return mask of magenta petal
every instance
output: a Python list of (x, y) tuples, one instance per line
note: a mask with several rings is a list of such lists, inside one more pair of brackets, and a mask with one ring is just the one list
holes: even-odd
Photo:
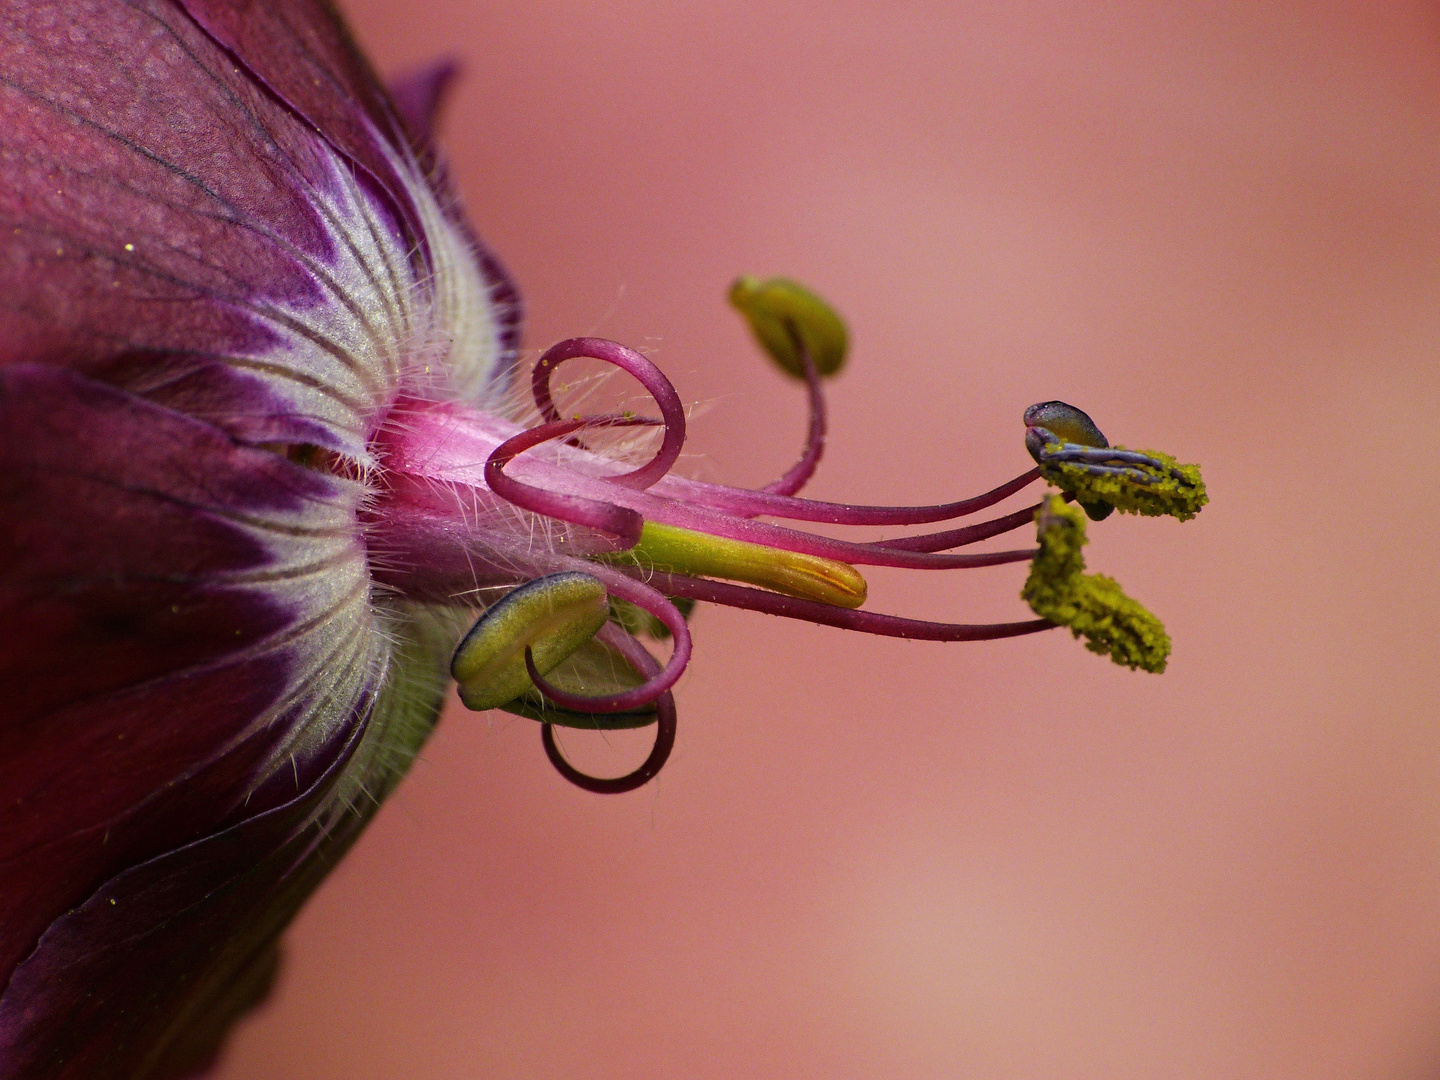
[(393, 196), (417, 236), (424, 235), (404, 179), (399, 171), (396, 151), (405, 144), (405, 134), (384, 89), (356, 47), (331, 4), (321, 0), (180, 0), (180, 5), (220, 44), (339, 150), (365, 170)]
[(439, 113), (460, 71), (459, 63), (454, 58), (444, 58), (407, 72), (390, 82), (390, 94), (396, 108), (417, 148), (424, 154), (433, 154), (436, 143), (436, 131)]
[(501, 339), (500, 371), (507, 370), (518, 345), (518, 328), (521, 315), (517, 290), (493, 254), (480, 242), (463, 217), (433, 154), (433, 118), (447, 85), (456, 70), (443, 61), (401, 84), (402, 108), (397, 111), (328, 2), (314, 0), (180, 0), (184, 8), (219, 42), (234, 53), (258, 78), (388, 191), (423, 248), (428, 242), (409, 187), (399, 168), (396, 151), (406, 143), (406, 123), (419, 151), (419, 162), (441, 197), (442, 208), (471, 244), (489, 294)]
[[(337, 278), (356, 258), (325, 203), (346, 198), (333, 153), (304, 123), (249, 76), (177, 6), (156, 0), (87, 3), (84, 19), (64, 19), (53, 4), (10, 4), (1, 23), (0, 138), (0, 363), (34, 360), (70, 366), (212, 422), (251, 441), (305, 441), (359, 452), (363, 447), (363, 413), (378, 389), (349, 369), (345, 303)], [(398, 230), (393, 243), (408, 248), (409, 240)]]
[(8, 688), (0, 735), (0, 985), (52, 922), (115, 874), (291, 798), (333, 764), (337, 748), (361, 720), (381, 670), (362, 541), (354, 525), (357, 486), (292, 464), (276, 454), (237, 446), (207, 425), (49, 365), (16, 365), (0, 370), (0, 681)]
[[(49, 3), (10, 3), (0, 25), (0, 295), (0, 363), (36, 361), (66, 366), (208, 421), (249, 443), (314, 443), (359, 459), (397, 392), (401, 375), (438, 331), (446, 331), (473, 360), (459, 384), (471, 393), (478, 379), (505, 369), (518, 315), (513, 288), (488, 253), (468, 250), (452, 200), (432, 194), (388, 103), (325, 4), (250, 5), (243, 18), (232, 5), (192, 3), (194, 14), (167, 0), (89, 0), (80, 19)], [(492, 292), (498, 311), (480, 316), (484, 295), (473, 298), (465, 325), (431, 325), (455, 317), (455, 304), (436, 314), (431, 291), (473, 272), (457, 264), (474, 260), (478, 273), (473, 292)]]
[(346, 741), (329, 769), (307, 791), (283, 805), (118, 874), (50, 927), (0, 995), (0, 1073), (10, 1080), (111, 1077), (169, 1080), (194, 1074), (210, 1065), (232, 1020), (266, 995), (279, 958), (274, 938), (357, 832), (357, 817), (334, 823), (317, 817), (357, 743), (358, 733)]

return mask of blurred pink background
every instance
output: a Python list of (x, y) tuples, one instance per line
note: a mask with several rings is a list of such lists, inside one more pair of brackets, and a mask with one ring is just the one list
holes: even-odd
[[(575, 334), (604, 334), (646, 348), (695, 403), (693, 472), (760, 483), (792, 462), (803, 432), (803, 395), (760, 361), (722, 296), (736, 272), (794, 275), (834, 301), (855, 331), (851, 368), (833, 387), (832, 442), (813, 494), (859, 501), (927, 502), (978, 492), (1025, 469), (1020, 411), (1055, 396), (1089, 409), (1112, 439), (1203, 462), (1214, 503), (1192, 524), (1115, 517), (1092, 530), (1091, 567), (1112, 574), (1165, 620), (1177, 644), (1161, 678), (1116, 669), (1062, 634), (971, 646), (891, 642), (711, 608), (696, 616), (697, 657), (681, 688), (678, 751), (657, 784), (610, 800), (571, 789), (546, 763), (532, 722), (453, 708), (410, 778), (292, 931), (281, 993), (232, 1045), (224, 1080), (539, 1078), (1402, 1078), (1440, 1073), (1440, 759), (1435, 425), (1440, 406), (1440, 12), (1422, 3), (959, 3), (348, 0), (357, 35), (386, 72), (450, 51), (467, 63), (444, 136), (471, 213), (525, 290), (531, 350)], [(943, 574), (874, 574), (873, 608), (964, 621), (1023, 618), (1020, 567)], [(593, 739), (574, 754), (596, 770), (622, 771), (642, 753), (632, 741)]]

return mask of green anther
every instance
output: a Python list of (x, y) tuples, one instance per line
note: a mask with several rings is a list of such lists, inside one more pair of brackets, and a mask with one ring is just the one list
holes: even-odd
[[(545, 675), (547, 682), (568, 693), (586, 696), (605, 696), (631, 690), (645, 681), (620, 654), (598, 639), (591, 639)], [(506, 711), (535, 720), (571, 727), (599, 730), (613, 730), (646, 726), (655, 722), (657, 708), (653, 703), (628, 712), (613, 714), (597, 714), (574, 711), (557, 706), (532, 689), (500, 707)]]
[(534, 689), (525, 665), (525, 649), (530, 647), (536, 669), (545, 676), (594, 637), (609, 615), (608, 595), (601, 581), (581, 572), (564, 572), (536, 579), (517, 588), (488, 608), (458, 645), (450, 668), (465, 707), (477, 711), (499, 707)]
[(638, 544), (631, 549), (604, 556), (605, 561), (639, 566), (659, 571), (720, 578), (752, 584), (791, 596), (847, 608), (859, 608), (868, 595), (865, 579), (854, 567), (838, 561), (646, 521)]
[[(1151, 516), (1172, 516), (1181, 521), (1192, 519), (1209, 500), (1198, 466), (1179, 463), (1167, 454), (1148, 450), (1141, 453), (1154, 461), (1153, 465), (1117, 462), (1116, 471), (1101, 471), (1084, 462), (1050, 461), (1042, 465), (1041, 472), (1045, 479), (1083, 504), (1112, 506), (1122, 512)], [(1052, 453), (1063, 449), (1059, 444), (1051, 444), (1045, 448)]]
[(1053, 400), (1032, 405), (1024, 411), (1024, 421), (1028, 427), (1041, 427), (1063, 442), (1084, 446), (1105, 448), (1109, 446), (1108, 441), (1090, 416), (1082, 410), (1063, 401)]
[(1037, 511), (1036, 518), (1040, 547), (1021, 595), (1038, 616), (1070, 628), (1076, 638), (1085, 638), (1087, 650), (1110, 656), (1115, 663), (1156, 673), (1164, 671), (1172, 644), (1162, 624), (1138, 602), (1127, 596), (1115, 581), (1107, 576), (1084, 573), (1085, 518), (1078, 508), (1067, 505), (1061, 496), (1052, 496)]
[(798, 378), (804, 378), (804, 367), (796, 341), (803, 344), (820, 376), (834, 375), (842, 366), (848, 347), (848, 331), (840, 316), (823, 300), (796, 282), (781, 278), (762, 280), (748, 275), (735, 280), (729, 292), (730, 303), (745, 317), (759, 343), (784, 371)]

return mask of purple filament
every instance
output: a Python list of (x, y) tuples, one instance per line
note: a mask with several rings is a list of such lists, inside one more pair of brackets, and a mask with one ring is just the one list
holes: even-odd
[(977, 624), (943, 623), (912, 619), (854, 609), (847, 609), (745, 586), (676, 574), (655, 573), (647, 576), (650, 582), (667, 595), (688, 598), (882, 636), (938, 641), (973, 641), (1006, 638), (1052, 629), (1056, 624), (1043, 619), (1007, 623)]
[(911, 537), (876, 542), (874, 546), (901, 550), (920, 551), (941, 551), (967, 545), (1023, 527), (1034, 522), (1034, 514), (1041, 504), (1037, 504), (994, 519), (965, 527)]
[[(563, 777), (582, 789), (600, 794), (619, 794), (641, 787), (656, 775), (665, 764), (674, 746), (677, 727), (677, 714), (672, 692), (665, 691), (656, 698), (657, 724), (655, 741), (645, 761), (630, 773), (614, 778), (595, 777), (582, 772), (569, 763), (560, 750), (550, 723), (542, 722), (542, 744), (551, 763)], [(643, 676), (654, 676), (660, 671), (659, 665), (644, 647), (622, 628), (611, 623), (604, 626), (597, 636), (614, 648)], [(526, 654), (527, 668), (533, 673), (533, 659), (528, 648)]]
[(554, 345), (541, 356), (532, 371), (532, 394), (544, 419), (551, 423), (561, 420), (550, 391), (550, 380), (555, 368), (565, 361), (581, 357), (593, 358), (612, 364), (636, 378), (660, 407), (664, 433), (661, 446), (649, 463), (635, 470), (610, 478), (611, 482), (640, 489), (647, 488), (667, 474), (678, 458), (686, 437), (686, 424), (683, 403), (671, 383), (652, 362), (634, 350), (608, 339), (590, 338), (572, 338)]
[(518, 507), (553, 518), (596, 529), (619, 539), (624, 547), (632, 547), (640, 541), (643, 518), (634, 510), (584, 496), (554, 492), (519, 481), (504, 474), (504, 465), (524, 451), (549, 440), (569, 435), (583, 428), (609, 426), (638, 426), (654, 422), (649, 420), (618, 417), (590, 417), (571, 420), (559, 420), (528, 429), (500, 444), (490, 455), (484, 466), (484, 479), (491, 491)]
[(969, 515), (996, 504), (1034, 482), (1042, 474), (1038, 467), (981, 495), (951, 503), (902, 507), (849, 504), (787, 497), (775, 494), (689, 480), (680, 480), (689, 501), (728, 513), (750, 517), (762, 515), (832, 524), (862, 526), (898, 526), (931, 523)]
[(535, 669), (527, 651), (527, 669), (536, 688), (548, 699), (563, 708), (590, 713), (620, 713), (634, 710), (652, 703), (673, 686), (685, 669), (692, 652), (692, 642), (684, 616), (664, 594), (614, 568), (582, 560), (567, 560), (567, 568), (577, 569), (602, 581), (610, 595), (632, 603), (658, 618), (672, 634), (674, 647), (667, 663), (639, 686), (617, 694), (598, 696), (573, 695), (554, 687), (544, 680)]
[(607, 495), (607, 499), (556, 492), (525, 483), (506, 475), (502, 467), (522, 452), (550, 439), (565, 437), (584, 427), (636, 426), (655, 422), (640, 418), (599, 416), (545, 423), (506, 440), (492, 452), (484, 466), (484, 477), (491, 490), (521, 508), (579, 525), (591, 527), (617, 537), (628, 547), (638, 544), (644, 519), (729, 538), (859, 565), (877, 565), (911, 569), (942, 570), (991, 566), (1030, 560), (1035, 549), (977, 554), (955, 554), (919, 551), (828, 538), (749, 519), (618, 485), (610, 478), (590, 478), (586, 489)]
[(799, 460), (779, 479), (765, 486), (761, 491), (783, 497), (796, 495), (813, 475), (823, 454), (827, 430), (826, 405), (821, 381), (813, 360), (801, 337), (792, 330), (791, 335), (802, 363), (804, 376), (807, 386), (809, 409), (809, 425), (806, 442)]

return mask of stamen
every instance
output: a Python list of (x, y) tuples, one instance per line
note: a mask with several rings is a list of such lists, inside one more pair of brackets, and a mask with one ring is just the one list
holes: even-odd
[(650, 579), (653, 585), (669, 596), (682, 597), (881, 636), (948, 642), (988, 640), (1012, 637), (1052, 629), (1056, 624), (1046, 619), (1007, 623), (975, 624), (943, 623), (912, 619), (861, 610), (851, 610), (730, 583), (657, 572)]
[[(1056, 443), (1079, 447), (1108, 448), (1110, 443), (1087, 413), (1063, 401), (1053, 400), (1032, 405), (1024, 411), (1023, 420), (1026, 426), (1025, 445), (1030, 454), (1042, 467), (1042, 473), (1050, 480), (1053, 474), (1045, 471), (1049, 444)], [(1092, 521), (1104, 521), (1116, 508), (1104, 500), (1081, 500), (1081, 506)]]
[[(534, 576), (482, 614), (457, 649), (451, 666), (467, 707), (505, 707), (541, 721), (545, 751), (562, 775), (589, 791), (631, 791), (655, 775), (672, 750), (676, 723), (672, 689), (688, 664), (693, 646), (685, 616), (698, 600), (882, 636), (939, 641), (999, 640), (1068, 625), (1090, 648), (1132, 668), (1163, 671), (1170, 645), (1162, 625), (1107, 577), (1083, 573), (1084, 516), (1065, 502), (1072, 498), (1096, 521), (1115, 510), (1191, 518), (1207, 500), (1198, 470), (1165, 455), (1112, 447), (1088, 415), (1061, 401), (1044, 402), (1025, 410), (1026, 443), (1038, 467), (974, 498), (925, 506), (874, 506), (797, 498), (824, 451), (827, 421), (821, 378), (839, 370), (849, 341), (845, 325), (827, 304), (791, 281), (742, 278), (730, 293), (761, 345), (783, 370), (807, 382), (810, 430), (800, 459), (778, 480), (757, 492), (669, 476), (685, 440), (686, 420), (680, 397), (658, 368), (638, 352), (608, 340), (576, 337), (546, 350), (532, 372), (531, 390), (544, 422), (528, 430), (458, 403), (403, 402), (384, 441), (385, 497), (365, 518), (375, 537), (377, 580), (440, 599), (486, 587)], [(991, 624), (932, 622), (861, 610), (868, 589), (857, 565), (938, 570), (1022, 562), (1033, 562), (1022, 596), (1040, 618)], [(658, 404), (660, 420), (622, 414), (562, 418), (550, 390), (554, 368), (578, 356), (599, 359), (633, 375)], [(589, 777), (565, 762), (552, 731), (555, 724), (603, 729), (646, 725), (657, 722), (656, 742), (645, 764), (625, 777)], [(758, 519), (766, 517), (852, 526), (906, 526), (953, 520), (997, 504), (1043, 476), (1066, 494), (993, 519), (927, 534), (865, 543), (815, 535)], [(627, 473), (574, 438), (588, 428), (664, 426), (659, 448), (648, 463)], [(1038, 525), (1040, 548), (969, 554), (952, 550), (1007, 533), (1032, 521)], [(663, 666), (626, 629), (674, 640)], [(553, 439), (568, 442), (515, 467), (523, 480), (505, 470), (518, 456)], [(514, 516), (508, 506), (548, 519)]]
[(990, 566), (1029, 560), (1034, 549), (978, 554), (953, 554), (918, 552), (832, 539), (730, 515), (649, 493), (613, 485), (609, 478), (591, 478), (586, 481), (587, 490), (607, 493), (612, 501), (551, 491), (524, 483), (505, 474), (502, 467), (525, 450), (551, 439), (563, 437), (588, 426), (631, 426), (655, 422), (631, 417), (599, 416), (543, 424), (506, 440), (492, 452), (483, 469), (490, 490), (525, 509), (607, 532), (628, 548), (639, 542), (644, 521), (655, 520), (685, 529), (846, 563), (937, 570)]
[(631, 547), (640, 540), (643, 518), (636, 511), (611, 503), (582, 496), (560, 493), (527, 484), (506, 475), (503, 466), (524, 451), (549, 440), (565, 436), (583, 428), (610, 426), (635, 426), (654, 424), (653, 420), (624, 417), (589, 417), (548, 423), (526, 430), (502, 443), (491, 453), (484, 466), (484, 479), (491, 491), (515, 505), (533, 512), (599, 530), (617, 538), (624, 547)]
[(802, 363), (804, 376), (807, 384), (809, 423), (806, 441), (799, 459), (782, 477), (764, 486), (761, 490), (783, 496), (792, 496), (804, 487), (816, 470), (822, 457), (825, 446), (827, 423), (826, 404), (819, 374), (809, 353), (798, 333), (792, 330)]
[(499, 707), (522, 695), (533, 686), (528, 670), (550, 671), (596, 635), (608, 618), (608, 598), (604, 584), (592, 575), (576, 572), (562, 572), (533, 580), (511, 591), (485, 611), (458, 645), (452, 660), (451, 672), (458, 685), (460, 698), (467, 708), (478, 711)]
[[(1209, 500), (1198, 466), (1181, 464), (1168, 455), (1157, 451), (1136, 452), (1120, 448), (1094, 449), (1067, 443), (1048, 442), (1041, 451), (1042, 472), (1047, 480), (1077, 500), (1093, 519), (1092, 505), (1148, 516), (1172, 516), (1182, 521), (1194, 518)], [(1043, 429), (1030, 429), (1049, 435)]]
[(789, 497), (767, 491), (756, 491), (685, 479), (667, 478), (667, 492), (673, 489), (687, 501), (732, 514), (751, 517), (760, 515), (841, 525), (866, 526), (899, 526), (931, 523), (966, 516), (997, 504), (1040, 478), (1041, 468), (1035, 468), (981, 495), (955, 502), (922, 506), (885, 506), (839, 503)]
[(1197, 466), (1179, 464), (1174, 458), (1159, 452), (1139, 452), (1111, 446), (1087, 413), (1062, 401), (1051, 401), (1029, 406), (1023, 416), (1026, 427), (1025, 443), (1045, 479), (1076, 500), (1092, 520), (1101, 521), (1114, 510), (1148, 516), (1170, 515), (1182, 521), (1192, 519), (1209, 500)]
[(848, 347), (848, 331), (842, 319), (823, 299), (794, 281), (782, 278), (763, 280), (743, 275), (731, 285), (729, 301), (746, 319), (759, 344), (785, 372), (797, 378), (805, 378), (802, 349), (807, 352), (820, 376), (829, 376), (838, 372), (844, 361)]
[[(547, 681), (573, 694), (599, 695), (631, 690), (647, 681), (610, 641), (611, 634), (622, 632), (623, 624), (614, 624), (616, 600), (611, 599), (610, 621), (589, 641), (544, 676)], [(656, 707), (653, 702), (626, 713), (601, 714), (563, 709), (549, 702), (533, 687), (525, 693), (500, 707), (504, 711), (538, 721), (586, 730), (610, 731), (648, 726), (655, 722)]]
[[(655, 700), (657, 725), (655, 743), (645, 761), (631, 773), (615, 778), (594, 777), (577, 770), (565, 759), (556, 742), (551, 722), (542, 723), (542, 744), (549, 760), (561, 775), (582, 789), (601, 794), (619, 794), (641, 787), (656, 775), (665, 764), (673, 748), (677, 727), (677, 716), (673, 695), (667, 690)], [(613, 624), (607, 624), (600, 636), (620, 653), (644, 677), (653, 678), (661, 672), (658, 663), (638, 641)]]
[(1053, 400), (1028, 406), (1023, 415), (1023, 422), (1027, 428), (1043, 428), (1057, 437), (1054, 441), (1066, 442), (1082, 446), (1103, 448), (1109, 446), (1108, 440), (1088, 414), (1074, 406), (1062, 401)]
[(672, 384), (650, 360), (634, 350), (608, 339), (590, 338), (572, 338), (554, 345), (543, 354), (532, 371), (532, 394), (543, 417), (550, 423), (561, 419), (550, 392), (550, 378), (556, 367), (568, 360), (583, 357), (602, 360), (622, 369), (637, 379), (657, 403), (665, 430), (661, 445), (650, 462), (636, 470), (609, 478), (611, 482), (642, 489), (647, 488), (667, 474), (678, 458), (686, 437), (686, 423), (683, 405)]
[(835, 375), (842, 366), (848, 349), (848, 332), (837, 312), (818, 296), (793, 281), (778, 278), (762, 281), (748, 275), (735, 280), (728, 295), (732, 305), (745, 317), (760, 345), (786, 373), (805, 379), (809, 402), (809, 431), (800, 459), (779, 479), (761, 489), (784, 496), (795, 495), (813, 475), (824, 451), (826, 432), (826, 408), (820, 378)]
[(1157, 673), (1164, 671), (1172, 644), (1162, 624), (1138, 602), (1127, 596), (1113, 578), (1084, 573), (1085, 518), (1058, 495), (1050, 498), (1035, 514), (1041, 547), (1021, 595), (1037, 614), (1053, 622), (1070, 627), (1076, 638), (1084, 637), (1087, 650), (1111, 657), (1118, 664)]
[(874, 546), (903, 550), (930, 552), (947, 550), (973, 543), (1012, 531), (1032, 522), (1039, 503), (995, 519), (965, 527), (916, 536), (876, 542)]
[[(921, 552), (848, 541), (803, 532), (764, 522), (732, 516), (706, 507), (690, 505), (649, 493), (628, 493), (614, 492), (615, 502), (641, 513), (647, 522), (657, 521), (711, 535), (814, 556), (848, 564), (890, 566), (909, 569), (942, 570), (990, 566), (1029, 560), (1035, 549), (987, 553), (963, 554)], [(596, 490), (604, 490), (602, 481)]]
[(594, 696), (570, 694), (544, 681), (527, 661), (530, 677), (536, 689), (552, 702), (571, 711), (609, 714), (630, 712), (656, 701), (662, 693), (670, 689), (682, 674), (691, 656), (692, 642), (685, 618), (664, 594), (615, 568), (576, 559), (557, 558), (557, 562), (568, 564), (601, 580), (610, 594), (635, 605), (655, 616), (669, 629), (674, 639), (673, 651), (665, 666), (639, 686), (625, 692)]
[(707, 534), (648, 521), (644, 525), (639, 543), (629, 550), (604, 557), (608, 561), (633, 564), (649, 569), (742, 581), (789, 595), (847, 608), (860, 608), (867, 596), (867, 583), (857, 570), (842, 562)]

